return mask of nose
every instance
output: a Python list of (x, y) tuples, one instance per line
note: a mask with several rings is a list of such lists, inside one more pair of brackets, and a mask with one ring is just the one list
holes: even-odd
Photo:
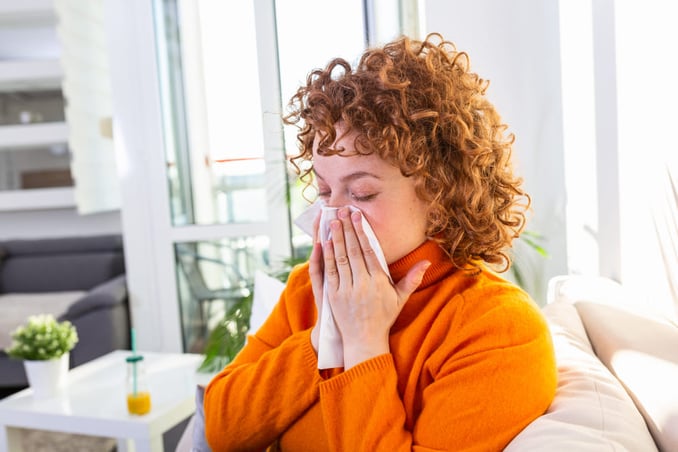
[(334, 193), (326, 200), (326, 204), (328, 207), (337, 208), (349, 205), (351, 201), (345, 196), (340, 194), (336, 195)]

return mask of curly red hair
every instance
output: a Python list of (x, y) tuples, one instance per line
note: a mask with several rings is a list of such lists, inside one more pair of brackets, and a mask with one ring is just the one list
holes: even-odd
[(312, 168), (301, 169), (300, 161), (312, 160), (313, 138), (320, 137), (318, 152), (322, 154), (338, 153), (342, 150), (330, 148), (336, 139), (335, 123), (342, 121), (347, 130), (357, 132), (356, 149), (365, 154), (374, 153), (398, 167), (404, 176), (415, 178), (417, 195), (428, 204), (427, 235), (439, 243), (458, 268), (476, 268), (479, 260), (507, 269), (510, 263), (506, 250), (523, 229), (530, 198), (521, 188), (522, 180), (513, 174), (511, 155), (514, 136), (506, 133), (507, 127), (485, 95), (489, 83), (470, 71), (468, 56), (438, 34), (430, 34), (423, 42), (403, 37), (380, 48), (367, 49), (354, 69), (345, 59), (334, 59), (323, 69), (314, 69), (290, 101), (284, 122), (298, 125), (299, 153), (290, 160), (306, 182), (311, 183)]

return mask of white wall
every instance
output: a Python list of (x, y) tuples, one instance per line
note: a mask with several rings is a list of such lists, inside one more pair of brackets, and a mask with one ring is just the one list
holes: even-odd
[(544, 246), (552, 257), (545, 261), (535, 257), (530, 266), (535, 279), (527, 288), (538, 301), (544, 301), (545, 283), (549, 277), (567, 272), (565, 221), (565, 187), (563, 158), (562, 113), (560, 72), (558, 1), (536, 0), (425, 0), (425, 32), (438, 32), (469, 54), (472, 70), (491, 82), (487, 94), (515, 136), (514, 159), (517, 172), (523, 176), (526, 189), (532, 197), (533, 214), (527, 228), (545, 236)]

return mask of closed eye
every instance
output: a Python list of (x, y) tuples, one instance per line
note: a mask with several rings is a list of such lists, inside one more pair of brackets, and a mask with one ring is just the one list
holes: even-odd
[(351, 194), (352, 199), (358, 202), (367, 202), (373, 199), (377, 196), (377, 193), (373, 193), (375, 194), (363, 195)]

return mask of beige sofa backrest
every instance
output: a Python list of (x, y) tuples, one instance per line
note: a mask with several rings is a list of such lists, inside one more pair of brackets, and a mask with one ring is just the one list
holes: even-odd
[(555, 349), (559, 380), (555, 398), (548, 411), (525, 428), (504, 450), (510, 452), (554, 451), (563, 452), (636, 451), (651, 452), (657, 449), (642, 416), (621, 384), (594, 353), (575, 306), (566, 302), (555, 302), (546, 306), (544, 310), (551, 331)]
[(678, 451), (678, 326), (669, 320), (640, 314), (629, 309), (587, 301), (576, 302), (577, 310), (581, 318), (596, 355), (612, 372), (624, 386), (642, 414), (659, 449), (665, 451)]

